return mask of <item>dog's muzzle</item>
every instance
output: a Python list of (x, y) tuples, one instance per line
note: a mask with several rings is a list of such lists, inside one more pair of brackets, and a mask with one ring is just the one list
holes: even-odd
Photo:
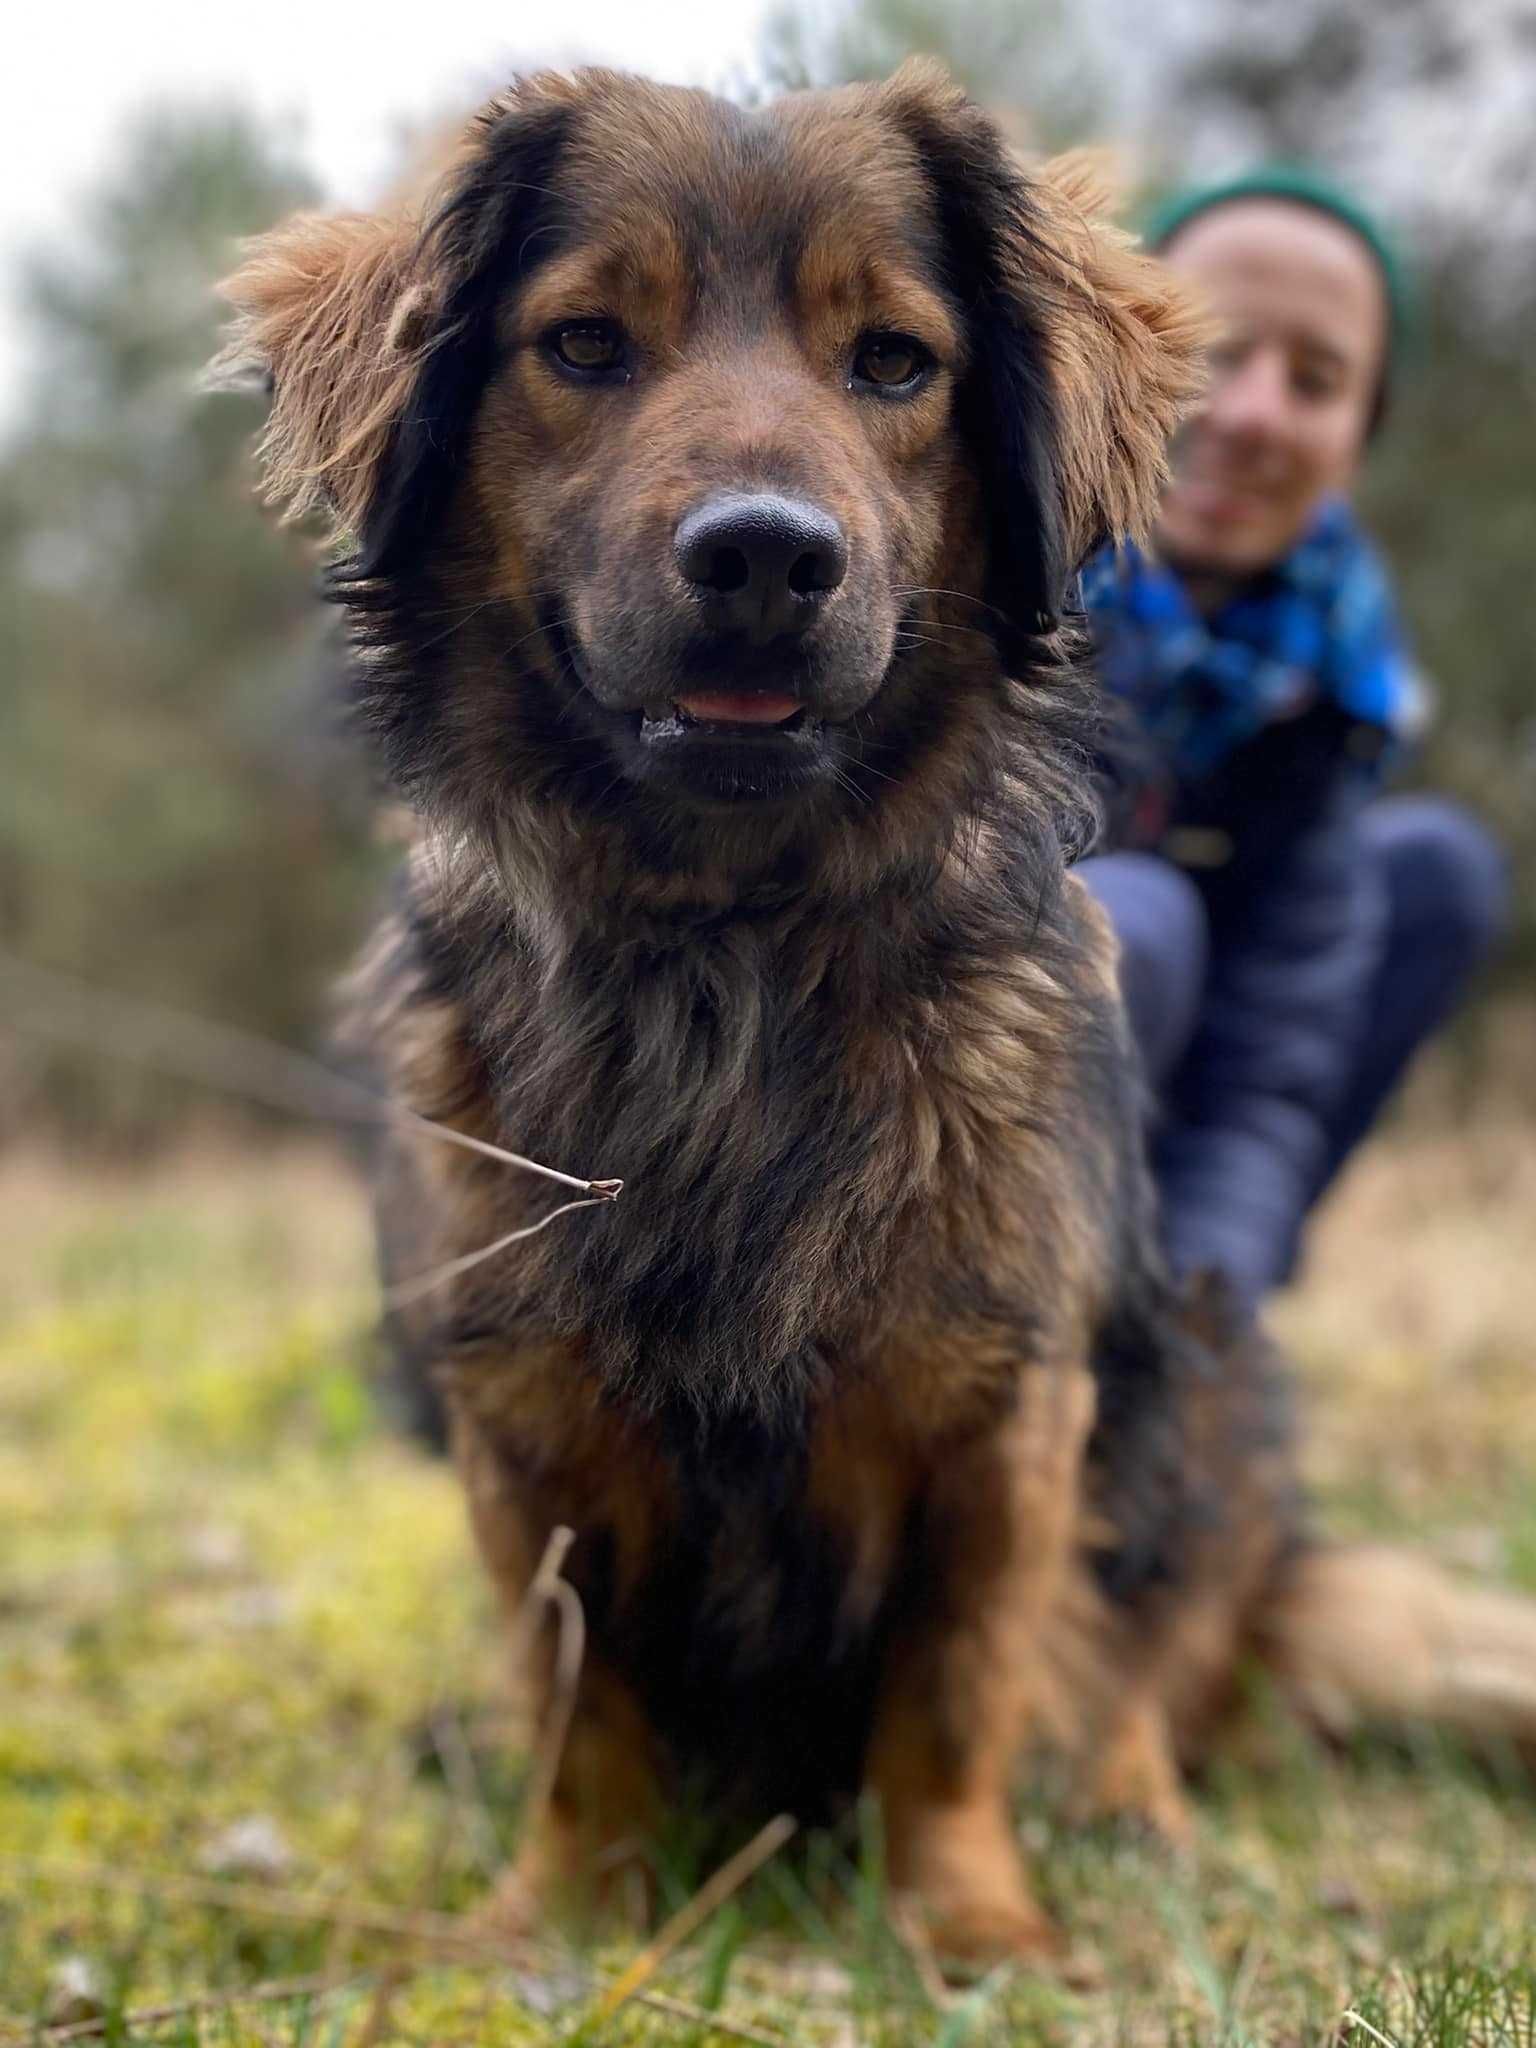
[(789, 800), (835, 780), (855, 743), (847, 724), (879, 687), (891, 654), (887, 633), (869, 629), (868, 607), (849, 582), (850, 544), (841, 523), (817, 503), (767, 491), (714, 494), (684, 512), (671, 536), (672, 594), (660, 609), (668, 624), (656, 643), (653, 674), (631, 642), (624, 668), (605, 663), (598, 648), (565, 643), (574, 668), (606, 715), (628, 780), (660, 794), (709, 808)]

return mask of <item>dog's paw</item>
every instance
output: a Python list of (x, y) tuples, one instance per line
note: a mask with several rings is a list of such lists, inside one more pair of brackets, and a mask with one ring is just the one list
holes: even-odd
[(999, 1799), (909, 1815), (892, 1847), (893, 1917), (898, 1928), (921, 1945), (947, 1975), (968, 1975), (1008, 1962), (1051, 1967), (1066, 1954), (1063, 1935), (1031, 1893), (1006, 1805)]
[(1191, 1810), (1183, 1798), (1160, 1798), (1127, 1802), (1101, 1811), (1100, 1817), (1108, 1821), (1131, 1842), (1143, 1846), (1176, 1867), (1183, 1868), (1195, 1864), (1196, 1830)]
[(1008, 1962), (1054, 1970), (1067, 1958), (1067, 1941), (1056, 1923), (1040, 1908), (1027, 1899), (977, 1897), (949, 1902), (940, 1907), (919, 1906), (914, 1917), (932, 1956), (947, 1979), (966, 1979)]
[(515, 1947), (555, 1925), (574, 1932), (617, 1926), (639, 1935), (654, 1923), (656, 1908), (655, 1874), (638, 1844), (620, 1841), (597, 1855), (580, 1854), (578, 1845), (558, 1829), (548, 1829), (528, 1844), (511, 1867), (502, 1874), (489, 1898), (473, 1913), (473, 1925), (486, 1939)]
[(1108, 1822), (1181, 1862), (1192, 1860), (1196, 1839), (1194, 1818), (1180, 1779), (1165, 1719), (1155, 1706), (1141, 1705), (1129, 1710), (1096, 1762), (1084, 1792), (1075, 1803), (1072, 1817), (1079, 1823)]
[(1194, 1862), (1197, 1837), (1193, 1811), (1181, 1793), (1163, 1786), (1104, 1784), (1094, 1786), (1089, 1795), (1073, 1802), (1068, 1817), (1076, 1826), (1105, 1826), (1130, 1843), (1137, 1844), (1181, 1867)]
[(1031, 1964), (1056, 1964), (1067, 1954), (1067, 1943), (1056, 1922), (1039, 1908), (994, 1898), (971, 1898), (946, 1908), (928, 1921), (928, 1942), (945, 1970), (987, 1970), (1000, 1962), (1027, 1962)]
[(541, 1931), (547, 1916), (547, 1901), (538, 1882), (519, 1865), (503, 1871), (489, 1897), (465, 1915), (466, 1932), (476, 1941), (514, 1954), (531, 1942)]

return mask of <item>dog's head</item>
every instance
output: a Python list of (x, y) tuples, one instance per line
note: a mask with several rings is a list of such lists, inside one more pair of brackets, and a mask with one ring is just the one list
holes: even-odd
[(223, 363), (270, 379), (272, 406), (264, 447), (269, 493), (298, 511), (325, 511), (346, 554), (340, 589), (376, 627), (374, 709), (405, 781), (460, 822), (484, 823), (514, 798), (692, 822), (726, 838), (775, 818), (875, 807), (940, 748), (961, 756), (1014, 677), (1043, 665), (1077, 565), (1096, 540), (1142, 527), (1163, 477), (1163, 443), (1195, 386), (1196, 321), (1168, 278), (1098, 220), (1090, 178), (1069, 163), (1026, 174), (991, 123), (935, 66), (914, 61), (886, 84), (792, 97), (762, 112), (604, 72), (531, 78), (472, 122), (428, 206), (369, 217), (294, 220), (261, 240), (227, 287), (239, 320)]

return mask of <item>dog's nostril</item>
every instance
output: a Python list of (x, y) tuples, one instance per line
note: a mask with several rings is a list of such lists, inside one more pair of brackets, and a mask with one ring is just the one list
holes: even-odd
[(788, 580), (790, 589), (798, 595), (806, 596), (834, 589), (842, 581), (843, 563), (828, 550), (811, 550), (799, 556), (789, 569)]
[(750, 578), (750, 568), (745, 554), (739, 548), (723, 547), (715, 550), (711, 561), (709, 574), (701, 580), (711, 589), (722, 594), (728, 594), (745, 588)]

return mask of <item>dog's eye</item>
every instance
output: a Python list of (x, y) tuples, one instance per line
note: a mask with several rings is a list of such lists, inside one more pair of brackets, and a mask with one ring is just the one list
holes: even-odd
[(605, 375), (626, 368), (624, 336), (617, 324), (606, 320), (584, 320), (561, 323), (546, 334), (544, 344), (566, 369), (588, 377)]
[(933, 357), (920, 341), (908, 335), (882, 332), (864, 335), (857, 346), (852, 365), (852, 382), (890, 394), (901, 394), (915, 389), (933, 365)]

